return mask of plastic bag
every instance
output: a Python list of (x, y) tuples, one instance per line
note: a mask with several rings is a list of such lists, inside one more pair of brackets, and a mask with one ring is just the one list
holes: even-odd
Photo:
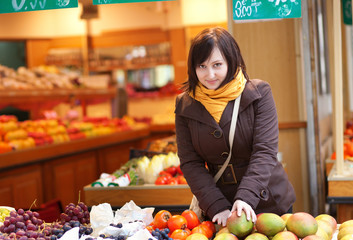
[(199, 202), (196, 197), (197, 196), (193, 195), (192, 201), (191, 201), (189, 209), (195, 212), (197, 216), (201, 222), (204, 220), (204, 214), (202, 210), (199, 206)]

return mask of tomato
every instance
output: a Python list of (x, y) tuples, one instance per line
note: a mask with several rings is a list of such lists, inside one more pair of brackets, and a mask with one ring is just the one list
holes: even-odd
[(158, 177), (155, 182), (156, 185), (164, 185), (168, 183), (168, 178), (165, 176), (160, 176), (162, 177)]
[(213, 233), (216, 233), (216, 229), (215, 224), (211, 221), (204, 221), (200, 224), (205, 225), (210, 228)]
[(182, 172), (179, 164), (177, 167), (177, 172), (179, 175), (183, 175), (183, 172)]
[(153, 220), (153, 227), (156, 228), (163, 229), (168, 227), (168, 222), (171, 217), (172, 216), (170, 212), (166, 210), (160, 210), (155, 216)]
[(204, 235), (208, 238), (211, 238), (213, 236), (213, 232), (212, 231), (208, 226), (200, 224), (201, 225), (199, 225), (192, 229), (192, 233), (200, 233)]
[(174, 230), (170, 236), (172, 239), (177, 240), (185, 240), (191, 233), (191, 231), (190, 230), (186, 228), (187, 229), (176, 229), (175, 232)]
[(187, 182), (184, 176), (183, 175), (179, 175), (178, 177), (177, 175), (178, 184), (187, 184)]
[(187, 221), (184, 216), (178, 215), (173, 215), (168, 221), (168, 228), (169, 228), (171, 233), (172, 233), (177, 229), (185, 229), (187, 226)]
[(167, 183), (167, 184), (172, 185), (177, 185), (178, 184), (178, 180), (177, 179), (173, 177), (174, 178), (170, 178)]
[(187, 220), (187, 227), (192, 230), (192, 229), (200, 224), (200, 222), (195, 212), (191, 210), (184, 210), (181, 215)]
[(159, 174), (159, 176), (165, 176), (169, 179), (173, 177), (171, 174), (166, 171), (161, 171)]
[(172, 167), (168, 167), (168, 168), (164, 170), (168, 173), (169, 173), (174, 177), (178, 172), (177, 171), (177, 167), (173, 166), (170, 166)]

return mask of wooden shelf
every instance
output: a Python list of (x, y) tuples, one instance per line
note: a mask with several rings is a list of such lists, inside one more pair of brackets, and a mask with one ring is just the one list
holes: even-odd
[(134, 186), (122, 187), (92, 187), (88, 185), (84, 187), (85, 199), (87, 205), (90, 206), (97, 205), (101, 203), (109, 203), (115, 207), (119, 207), (132, 200), (139, 206), (174, 206), (189, 205), (193, 196), (190, 189), (188, 185), (156, 185), (151, 184), (147, 185)]
[(71, 97), (74, 97), (81, 100), (86, 100), (104, 98), (110, 99), (115, 97), (117, 92), (116, 87), (112, 87), (105, 89), (66, 89), (44, 90), (0, 90), (0, 103), (9, 105), (12, 104), (47, 101), (69, 101)]
[(31, 164), (52, 158), (57, 158), (63, 156), (79, 153), (85, 151), (92, 150), (106, 146), (112, 145), (118, 143), (122, 143), (145, 138), (151, 133), (148, 127), (140, 129), (120, 132), (103, 136), (81, 139), (63, 143), (59, 143), (50, 145), (37, 147), (29, 149), (22, 150), (18, 150), (11, 152), (1, 154), (0, 171), (3, 171), (10, 167), (14, 167), (18, 165)]
[(128, 63), (121, 65), (104, 66), (100, 66), (92, 67), (94, 66), (89, 67), (89, 71), (92, 72), (108, 72), (116, 70), (136, 70), (149, 68), (153, 68), (160, 65), (170, 65), (172, 64), (171, 61), (153, 61), (155, 62), (137, 63)]

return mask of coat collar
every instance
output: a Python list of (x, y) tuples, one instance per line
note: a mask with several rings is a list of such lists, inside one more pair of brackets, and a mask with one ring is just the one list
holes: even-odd
[[(221, 127), (221, 128), (229, 122), (231, 121), (232, 111), (234, 105), (234, 101), (229, 102), (226, 107), (218, 124), (211, 115), (201, 103), (191, 97), (187, 93), (183, 93), (178, 96), (176, 106), (175, 113), (188, 118), (198, 121), (216, 128)], [(249, 80), (246, 85), (242, 94), (239, 110), (239, 113), (243, 111), (254, 101), (260, 98), (261, 94), (256, 86), (253, 81)]]

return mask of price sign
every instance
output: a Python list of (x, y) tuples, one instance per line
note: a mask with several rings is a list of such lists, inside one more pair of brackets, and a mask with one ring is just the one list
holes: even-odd
[(149, 2), (166, 1), (176, 1), (174, 0), (93, 0), (93, 4), (95, 5), (106, 4), (110, 4), (123, 3), (127, 3), (144, 2)]
[(30, 11), (47, 10), (56, 9), (67, 8), (71, 8), (78, 7), (78, 0), (1, 0), (0, 9), (0, 13), (6, 13), (23, 12)]
[(290, 18), (301, 18), (301, 0), (233, 0), (233, 20), (239, 20), (262, 19), (267, 19)]
[(350, 0), (342, 0), (343, 16), (344, 24), (348, 25), (352, 25), (352, 1)]

